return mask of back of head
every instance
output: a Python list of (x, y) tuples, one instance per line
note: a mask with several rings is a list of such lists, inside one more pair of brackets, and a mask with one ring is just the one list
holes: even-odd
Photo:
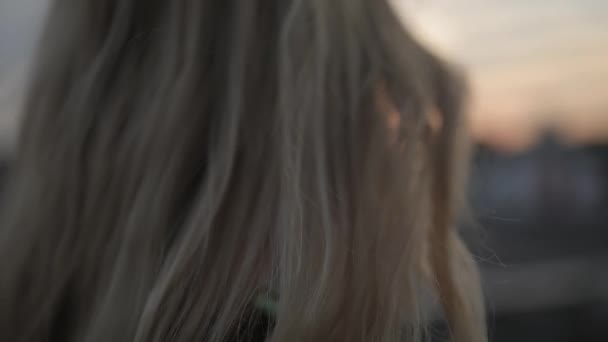
[[(260, 294), (276, 298), (276, 316), (268, 341), (417, 341), (421, 324), (417, 291), (426, 284), (421, 265), (428, 264), (457, 342), (483, 342), (483, 318), (474, 284), (463, 284), (453, 273), (472, 268), (452, 229), (463, 143), (460, 115), (461, 87), (442, 64), (407, 34), (387, 1), (357, 0), (109, 0), (55, 0), (51, 9), (29, 95), (17, 162), (0, 233), (0, 341), (223, 341), (260, 313), (252, 304)], [(429, 127), (429, 113), (436, 108), (442, 116), (442, 129), (435, 135)], [(386, 124), (392, 111), (399, 114), (397, 126)]]

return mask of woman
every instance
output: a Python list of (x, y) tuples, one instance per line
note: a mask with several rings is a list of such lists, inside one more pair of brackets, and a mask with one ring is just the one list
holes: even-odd
[[(0, 341), (216, 341), (419, 341), (423, 327), (420, 292), (431, 286), (442, 303), (455, 342), (484, 341), (483, 316), (475, 282), (474, 268), (452, 229), (460, 166), (464, 157), (460, 110), (461, 86), (439, 62), (408, 35), (387, 1), (357, 0), (110, 0), (56, 0), (52, 6), (27, 105), (18, 158), (0, 238)], [(262, 336), (253, 335), (266, 320)]]

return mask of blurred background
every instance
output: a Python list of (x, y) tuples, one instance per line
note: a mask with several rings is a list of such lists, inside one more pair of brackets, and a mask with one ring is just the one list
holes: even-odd
[[(608, 0), (392, 0), (399, 14), (420, 39), (439, 54), (468, 70), (471, 86), (470, 121), (476, 144), (470, 187), (470, 200), (473, 205), (476, 223), (463, 225), (463, 233), (480, 263), (489, 311), (491, 342), (608, 342)], [(0, 0), (0, 171), (4, 172), (13, 152), (25, 79), (47, 0)]]

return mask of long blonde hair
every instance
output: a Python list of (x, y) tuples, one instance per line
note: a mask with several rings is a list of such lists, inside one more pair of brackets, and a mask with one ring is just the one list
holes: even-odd
[[(474, 266), (452, 227), (459, 190), (455, 176), (464, 159), (461, 108), (462, 88), (445, 66), (409, 36), (386, 0), (55, 0), (50, 12), (27, 104), (18, 157), (0, 232), (0, 341), (221, 341), (252, 319), (251, 303), (260, 292), (277, 297), (277, 316), (267, 341), (346, 341), (387, 342), (420, 340), (421, 314), (418, 289), (425, 284), (421, 265), (427, 263), (457, 342), (486, 341), (478, 287), (458, 280), (475, 278)], [(378, 97), (378, 88), (401, 115), (397, 132), (390, 131)], [(444, 123), (438, 134), (430, 134), (427, 113), (437, 107)], [(464, 269), (473, 276), (461, 277)]]

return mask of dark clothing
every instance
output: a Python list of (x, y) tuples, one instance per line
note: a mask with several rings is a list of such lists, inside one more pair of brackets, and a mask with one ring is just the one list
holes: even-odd
[(265, 313), (255, 312), (249, 316), (248, 323), (243, 324), (239, 324), (239, 327), (235, 331), (225, 342), (265, 342), (267, 337), (273, 326), (272, 320)]

